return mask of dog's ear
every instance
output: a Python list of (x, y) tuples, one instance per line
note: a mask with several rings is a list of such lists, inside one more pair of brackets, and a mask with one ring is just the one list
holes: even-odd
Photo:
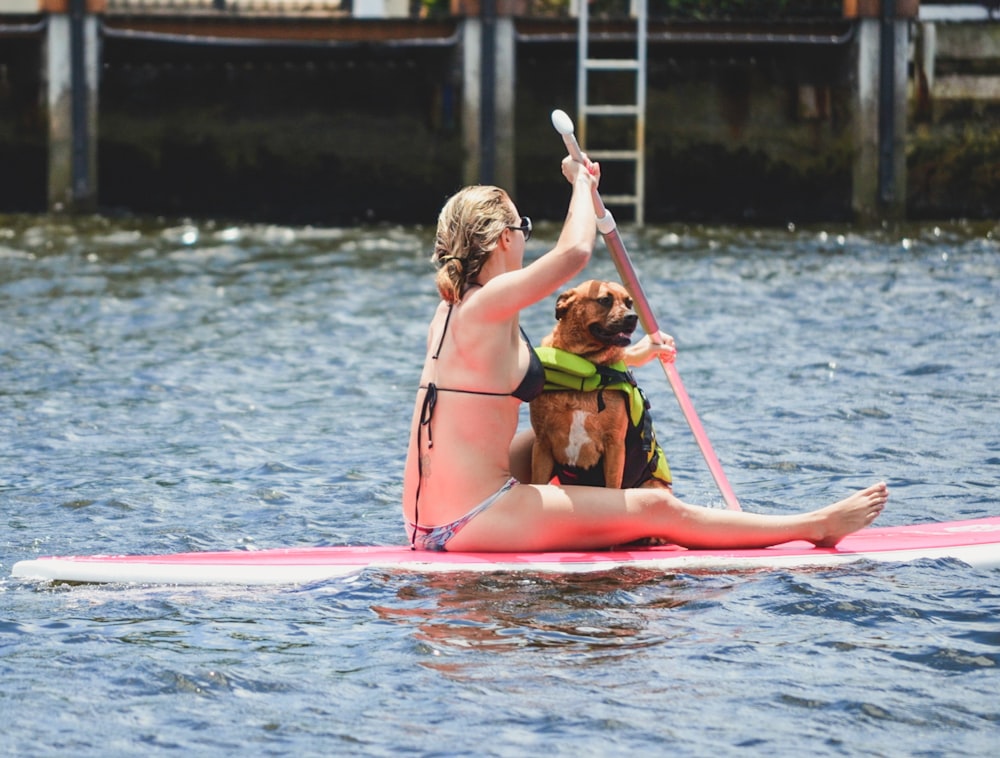
[(555, 314), (556, 321), (560, 321), (565, 316), (575, 298), (575, 294), (574, 290), (567, 290), (559, 295), (557, 299)]

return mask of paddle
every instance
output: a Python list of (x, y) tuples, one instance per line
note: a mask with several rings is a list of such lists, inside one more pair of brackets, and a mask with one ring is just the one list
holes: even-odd
[[(593, 200), (598, 226), (624, 285), (632, 296), (641, 325), (647, 334), (652, 335), (659, 332), (658, 324), (646, 298), (611, 212), (606, 207), (596, 187), (593, 192)], [(713, 477), (729, 509), (741, 510), (739, 503), (724, 473), (673, 362), (661, 358), (660, 362), (682, 411)], [(551, 119), (554, 127), (562, 136), (569, 154), (578, 162), (585, 163), (581, 149), (575, 137), (573, 122), (565, 112), (557, 109), (552, 112)]]

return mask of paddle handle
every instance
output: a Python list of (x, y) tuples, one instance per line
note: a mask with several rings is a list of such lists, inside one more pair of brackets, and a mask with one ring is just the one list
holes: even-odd
[[(561, 134), (568, 153), (575, 161), (584, 165), (588, 164), (575, 136), (573, 122), (564, 111), (557, 109), (552, 112), (551, 117), (554, 128)], [(592, 197), (599, 230), (604, 234), (615, 229), (616, 224), (612, 215), (605, 205), (598, 189), (595, 186), (592, 190)]]
[[(592, 193), (598, 228), (602, 234), (623, 284), (632, 296), (637, 314), (644, 331), (650, 335), (658, 333), (659, 327), (642, 287), (611, 212), (607, 210), (598, 189), (594, 188)], [(737, 511), (741, 508), (734, 492), (711, 445), (673, 362), (661, 359), (661, 363), (669, 383), (715, 482), (728, 508)], [(573, 123), (569, 116), (561, 110), (554, 110), (551, 116), (553, 126), (561, 135), (569, 155), (582, 164), (586, 164), (583, 153), (575, 137)]]

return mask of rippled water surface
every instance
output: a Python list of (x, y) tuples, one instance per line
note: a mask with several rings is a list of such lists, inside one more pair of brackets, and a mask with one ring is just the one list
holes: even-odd
[[(14, 561), (52, 553), (153, 552), (324, 544), (399, 543), (402, 456), (426, 322), (436, 302), (428, 260), (430, 229), (314, 229), (0, 217), (0, 754), (9, 755), (397, 755), (822, 755), (993, 755), (1000, 740), (1000, 574), (951, 561), (851, 565), (830, 570), (679, 574), (624, 571), (558, 578), (525, 574), (416, 576), (373, 571), (349, 579), (281, 589), (50, 587), (8, 578)], [(1000, 469), (1000, 226), (954, 224), (869, 233), (840, 229), (651, 228), (625, 236), (660, 325), (679, 340), (678, 369), (745, 510), (782, 512), (830, 502), (878, 478), (889, 481), (894, 497), (881, 522), (889, 525), (1000, 514), (997, 480)], [(683, 498), (717, 506), (721, 501), (658, 367), (639, 369)], [(550, 328), (553, 302), (526, 313), (523, 323), (536, 340)], [(612, 278), (615, 271), (600, 247), (587, 276)], [(557, 231), (549, 226), (528, 247), (538, 253)]]

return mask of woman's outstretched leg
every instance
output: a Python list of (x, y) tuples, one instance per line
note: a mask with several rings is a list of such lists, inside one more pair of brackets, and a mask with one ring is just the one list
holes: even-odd
[(667, 490), (653, 489), (617, 490), (593, 487), (538, 485), (517, 485), (492, 507), (474, 519), (448, 543), (448, 550), (497, 551), (526, 551), (602, 549), (652, 536), (688, 548), (713, 549), (761, 548), (796, 540), (805, 540), (824, 547), (834, 546), (846, 535), (870, 525), (883, 509), (889, 496), (885, 483), (877, 483), (829, 506), (800, 514), (774, 515), (710, 508), (684, 503)]
[[(788, 515), (769, 515), (691, 506), (679, 501), (671, 507), (673, 514), (668, 512), (662, 525), (664, 533), (652, 535), (665, 537), (676, 544), (691, 548), (750, 548), (765, 547), (793, 540), (805, 540), (824, 547), (832, 547), (847, 535), (870, 525), (883, 510), (888, 498), (888, 488), (882, 481), (855, 493), (841, 501), (810, 512)], [(651, 510), (658, 510), (654, 505)]]

